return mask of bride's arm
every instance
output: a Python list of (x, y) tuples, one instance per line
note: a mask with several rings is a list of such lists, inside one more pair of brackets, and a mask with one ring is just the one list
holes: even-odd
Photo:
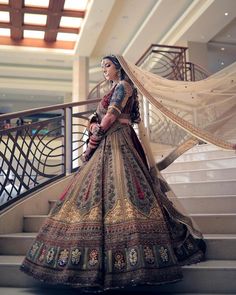
[(90, 130), (92, 134), (90, 137), (89, 141), (88, 146), (83, 156), (84, 156), (85, 162), (86, 160), (87, 162), (94, 152), (104, 136), (105, 133), (112, 125), (120, 115), (123, 108), (126, 104), (128, 99), (132, 94), (132, 88), (129, 83), (125, 81), (121, 81), (117, 86), (111, 98), (110, 104), (109, 104), (107, 113), (106, 114), (102, 119), (100, 124), (95, 124), (91, 125)]

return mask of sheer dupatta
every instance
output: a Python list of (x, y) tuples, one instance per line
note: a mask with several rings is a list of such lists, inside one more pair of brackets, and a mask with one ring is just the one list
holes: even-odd
[[(236, 134), (236, 73), (236, 64), (228, 71), (219, 74), (202, 81), (196, 82), (171, 81), (143, 70), (136, 66), (128, 62), (121, 56), (117, 56), (121, 65), (139, 91), (160, 113), (171, 121), (184, 131), (184, 139), (179, 142), (176, 148), (161, 161), (157, 164), (154, 158), (143, 122), (138, 123), (139, 137), (146, 154), (148, 160), (150, 171), (154, 180), (157, 178), (165, 188), (166, 193), (161, 195), (162, 204), (173, 218), (185, 224), (193, 235), (199, 238), (202, 237), (197, 225), (188, 216), (187, 212), (164, 179), (159, 171), (165, 168), (184, 152), (200, 142), (211, 143), (225, 149), (232, 150), (236, 150), (236, 145), (230, 141), (229, 135)], [(172, 100), (180, 99), (188, 104), (190, 99), (194, 114), (201, 118), (203, 111), (207, 112), (210, 109), (214, 109), (214, 118), (210, 117), (207, 121), (201, 122), (200, 126), (195, 125), (190, 121), (184, 119), (172, 112), (170, 106)], [(221, 127), (228, 131), (224, 133), (224, 137), (220, 132)]]

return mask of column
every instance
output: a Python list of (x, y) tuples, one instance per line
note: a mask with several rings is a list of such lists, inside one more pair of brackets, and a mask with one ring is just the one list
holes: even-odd
[[(84, 56), (80, 56), (76, 55), (73, 62), (72, 90), (72, 102), (79, 102), (87, 100), (88, 95), (89, 83), (89, 61), (88, 57)], [(82, 146), (82, 142), (88, 138), (82, 134), (86, 133), (85, 132), (87, 124), (86, 120), (74, 117), (72, 120), (73, 125), (72, 129), (73, 133), (72, 140), (73, 142), (72, 147), (74, 151), (72, 155), (72, 160), (78, 158), (83, 152), (86, 145)], [(87, 106), (86, 105), (73, 108), (72, 114), (80, 113), (87, 110)], [(73, 168), (81, 164), (74, 161), (71, 168)]]
[(89, 62), (88, 57), (82, 56), (76, 56), (73, 62), (73, 67), (72, 88), (72, 100), (73, 102), (77, 102), (82, 101), (87, 99), (89, 86)]

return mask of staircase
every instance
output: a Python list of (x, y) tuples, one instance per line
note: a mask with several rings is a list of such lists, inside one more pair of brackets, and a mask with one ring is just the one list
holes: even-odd
[[(201, 145), (193, 148), (179, 158), (171, 165), (163, 171), (163, 175), (171, 186), (183, 205), (199, 226), (204, 235), (205, 240), (207, 244), (207, 260), (201, 263), (184, 267), (184, 280), (178, 283), (153, 288), (151, 292), (161, 294), (236, 294), (236, 156), (235, 152), (225, 151), (210, 145)], [(44, 292), (39, 293), (34, 290), (41, 290), (42, 286), (38, 282), (19, 271), (19, 267), (28, 248), (32, 242), (43, 221), (53, 205), (57, 196), (52, 195), (52, 199), (48, 203), (48, 209), (43, 214), (25, 215), (23, 219), (23, 232), (4, 234), (0, 235), (0, 294), (49, 294)], [(54, 294), (59, 294), (57, 289)], [(142, 293), (145, 294), (145, 288)]]

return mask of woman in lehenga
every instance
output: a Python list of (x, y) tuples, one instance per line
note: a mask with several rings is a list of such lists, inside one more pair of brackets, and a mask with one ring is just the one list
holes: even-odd
[(201, 238), (201, 234), (192, 227), (191, 220), (177, 211), (166, 196), (166, 192), (170, 189), (167, 183), (154, 173), (147, 160), (141, 144), (133, 128), (133, 124), (140, 121), (138, 105), (137, 92), (133, 84), (121, 66), (116, 56), (111, 55), (103, 58), (101, 64), (105, 78), (112, 84), (110, 92), (104, 96), (98, 106), (95, 116), (91, 119), (89, 128), (90, 136), (87, 148), (83, 155), (84, 163), (79, 172), (75, 174), (73, 180), (63, 198), (56, 206), (41, 228), (21, 267), (23, 271), (44, 282), (104, 290), (129, 286), (146, 285), (155, 285), (178, 281), (182, 278), (181, 265), (195, 263), (204, 259), (205, 245)]

